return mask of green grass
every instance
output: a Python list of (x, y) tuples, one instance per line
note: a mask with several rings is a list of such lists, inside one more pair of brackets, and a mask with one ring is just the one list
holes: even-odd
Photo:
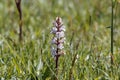
[[(22, 4), (23, 24), (23, 40), (21, 44), (19, 41), (19, 17), (17, 9), (14, 0), (1, 0), (0, 3), (0, 80), (16, 80), (14, 79), (21, 80), (53, 80), (55, 76), (55, 62), (51, 55), (50, 48), (50, 42), (52, 38), (52, 34), (50, 34), (50, 30), (53, 26), (52, 23), (56, 16), (61, 16), (66, 27), (66, 38), (65, 49), (66, 55), (60, 57), (59, 64), (59, 71), (58, 80), (69, 80), (71, 67), (72, 67), (72, 80), (120, 80), (120, 43), (120, 26), (119, 28), (120, 20), (120, 3), (116, 2), (114, 9), (114, 15), (113, 19), (114, 23), (114, 45), (113, 43), (114, 49), (114, 63), (111, 69), (111, 62), (110, 58), (111, 52), (111, 33), (110, 28), (106, 28), (111, 25), (111, 4), (112, 6), (111, 0), (55, 0), (22, 0)], [(75, 62), (73, 67), (72, 64), (75, 54), (79, 54), (79, 58)]]

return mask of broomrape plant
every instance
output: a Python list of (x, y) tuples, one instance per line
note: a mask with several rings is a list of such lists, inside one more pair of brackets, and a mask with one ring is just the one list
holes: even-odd
[(51, 53), (55, 60), (58, 58), (56, 57), (58, 57), (63, 54), (64, 54), (63, 47), (64, 49), (64, 45), (63, 45), (65, 41), (65, 36), (64, 31), (65, 33), (65, 26), (64, 26), (61, 18), (60, 17), (56, 17), (56, 19), (53, 23), (53, 29), (52, 27), (51, 32), (54, 36), (51, 42)]
[(56, 19), (53, 23), (53, 29), (52, 27), (51, 32), (54, 36), (51, 42), (51, 53), (54, 58), (54, 59), (56, 63), (56, 67), (55, 67), (57, 71), (58, 65), (58, 60), (60, 56), (60, 55), (64, 54), (63, 47), (64, 49), (65, 36), (64, 32), (67, 31), (65, 29), (65, 25), (64, 27), (63, 22), (61, 18), (60, 17), (56, 17)]

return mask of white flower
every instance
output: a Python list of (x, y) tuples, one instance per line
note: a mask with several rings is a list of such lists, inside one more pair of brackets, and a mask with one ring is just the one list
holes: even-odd
[(51, 33), (55, 34), (57, 32), (57, 28), (55, 27), (53, 27), (51, 31)]
[(55, 37), (53, 38), (51, 43), (53, 44), (57, 44), (57, 38)]
[(65, 54), (64, 53), (63, 48), (64, 48), (63, 44), (65, 41), (65, 36), (64, 32), (66, 31), (65, 28), (65, 26), (64, 26), (61, 18), (60, 17), (56, 17), (56, 19), (53, 23), (53, 27), (54, 26), (51, 31), (52, 34), (53, 32), (54, 36), (51, 42), (52, 43), (51, 46), (51, 53), (55, 60), (56, 60), (56, 56), (59, 55)]
[(58, 27), (59, 27), (63, 25), (62, 19), (60, 17), (56, 17), (56, 23), (60, 26), (55, 26)]
[(64, 32), (62, 31), (60, 32), (56, 32), (56, 37), (60, 39), (60, 38), (64, 37)]
[(63, 44), (61, 42), (60, 45), (59, 43), (57, 47), (59, 48), (57, 49), (61, 49), (60, 50), (64, 48)]
[(62, 50), (57, 53), (60, 55), (64, 54), (66, 53)]
[(64, 43), (65, 42), (65, 38), (63, 38), (59, 40), (59, 43)]
[(79, 57), (78, 53), (76, 56), (76, 58), (75, 62), (77, 62)]
[(62, 23), (62, 19), (60, 17), (56, 17), (56, 22), (58, 19), (59, 23)]
[(62, 31), (66, 31), (65, 26), (61, 26), (59, 30)]
[(90, 56), (88, 54), (85, 59), (86, 62), (88, 60)]
[(54, 58), (55, 56), (56, 54), (57, 56), (56, 49), (53, 47), (51, 47), (51, 54)]

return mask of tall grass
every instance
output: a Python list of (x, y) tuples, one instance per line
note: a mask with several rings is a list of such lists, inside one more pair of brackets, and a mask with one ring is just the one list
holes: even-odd
[[(17, 27), (18, 16), (16, 13), (16, 6), (14, 0), (9, 0), (9, 4), (6, 0), (1, 0), (0, 5), (0, 23), (1, 21), (0, 28), (0, 79), (3, 80), (16, 80), (14, 79), (21, 80), (54, 80), (54, 76), (56, 78), (55, 65), (54, 59), (51, 56), (50, 47), (50, 43), (52, 36), (50, 34), (50, 30), (53, 26), (51, 22), (57, 15), (61, 16), (66, 27), (66, 38), (65, 49), (66, 55), (61, 56), (59, 59), (59, 71), (58, 80), (92, 80), (120, 80), (120, 54), (119, 56), (120, 50), (120, 33), (119, 35), (120, 30), (119, 26), (120, 22), (120, 4), (116, 1), (117, 5), (112, 9), (116, 11), (111, 19), (111, 0), (101, 0), (103, 1), (95, 0), (50, 0), (52, 1), (46, 0), (35, 0), (37, 1), (31, 0), (32, 1), (26, 0), (22, 0), (22, 9), (24, 20), (24, 31), (23, 35), (24, 35), (23, 45), (18, 45), (19, 41), (17, 39), (20, 37), (16, 35), (16, 32), (19, 32), (19, 27)], [(111, 68), (111, 57), (109, 53), (113, 51), (114, 58), (114, 65), (112, 65), (112, 71)], [(112, 23), (113, 27), (114, 38), (111, 38), (110, 34), (112, 30)], [(107, 25), (111, 24), (111, 31), (106, 29), (105, 26), (109, 26)], [(114, 45), (113, 49), (110, 44)]]

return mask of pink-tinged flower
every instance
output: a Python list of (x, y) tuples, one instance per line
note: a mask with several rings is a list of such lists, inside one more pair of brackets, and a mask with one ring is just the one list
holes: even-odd
[(63, 38), (59, 40), (59, 43), (64, 43), (66, 39), (67, 38)]
[(60, 20), (59, 21), (59, 23), (63, 23), (61, 18), (60, 17), (56, 17), (56, 21)]
[(62, 50), (63, 51), (59, 51), (58, 54), (58, 55), (62, 55), (66, 53)]
[(61, 26), (59, 30), (62, 31), (66, 31), (65, 26)]
[(56, 37), (59, 38), (59, 39), (64, 37), (65, 36), (63, 31), (59, 32), (56, 32)]
[(59, 55), (59, 56), (63, 54), (64, 54), (63, 47), (64, 49), (65, 36), (64, 32), (66, 31), (65, 28), (65, 26), (64, 26), (61, 18), (60, 17), (56, 17), (56, 19), (53, 24), (53, 29), (52, 27), (51, 33), (55, 34), (54, 35), (54, 36), (51, 42), (52, 44), (51, 43), (52, 48), (51, 46), (51, 52), (52, 56), (56, 59), (57, 56)]
[(51, 33), (55, 34), (57, 32), (57, 28), (55, 27), (54, 26), (51, 30)]
[(57, 48), (61, 50), (64, 48), (63, 44), (61, 43), (59, 44), (58, 44)]
[(54, 37), (51, 42), (53, 44), (57, 44), (57, 39), (58, 38)]
[(61, 18), (60, 17), (56, 17), (56, 23), (59, 25), (55, 27), (61, 27), (63, 24), (63, 22)]

